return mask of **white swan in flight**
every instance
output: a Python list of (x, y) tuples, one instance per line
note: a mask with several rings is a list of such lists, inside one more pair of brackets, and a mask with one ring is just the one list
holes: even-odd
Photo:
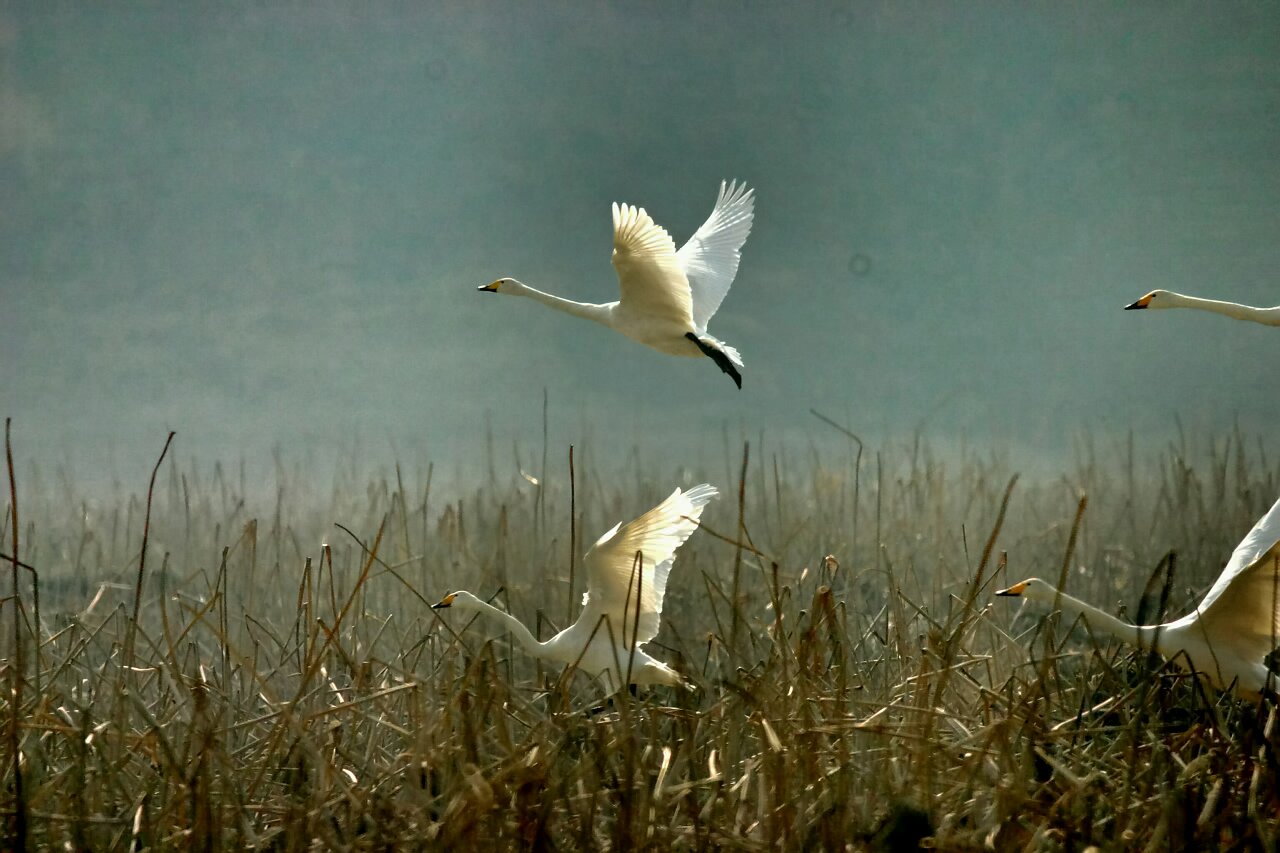
[(1174, 308), (1189, 308), (1221, 314), (1239, 320), (1249, 321), (1272, 326), (1280, 326), (1280, 306), (1268, 308), (1261, 308), (1231, 302), (1199, 298), (1165, 290), (1153, 290), (1124, 308), (1128, 310)]
[(483, 601), (468, 591), (457, 591), (445, 596), (433, 609), (452, 608), (476, 612), (502, 622), (530, 655), (565, 665), (576, 664), (579, 669), (603, 680), (611, 693), (628, 683), (691, 686), (677, 671), (640, 649), (658, 634), (665, 591), (675, 552), (697, 527), (703, 508), (719, 492), (707, 483), (682, 492), (678, 487), (665, 501), (627, 524), (618, 524), (602, 536), (585, 555), (588, 590), (583, 599), (584, 608), (575, 623), (544, 642), (539, 642), (523, 623), (506, 612)]
[(1279, 499), (1234, 550), (1229, 562), (1194, 611), (1176, 621), (1160, 625), (1135, 626), (1060, 591), (1039, 578), (1030, 578), (995, 594), (1003, 596), (1017, 596), (1048, 604), (1069, 615), (1081, 615), (1092, 627), (1143, 648), (1153, 650), (1186, 668), (1189, 664), (1219, 690), (1233, 689), (1241, 696), (1256, 700), (1265, 689), (1274, 691), (1278, 679), (1267, 667), (1266, 659), (1280, 644), (1280, 519)]
[(678, 252), (670, 235), (641, 208), (614, 202), (612, 209), (614, 231), (612, 261), (619, 280), (620, 300), (602, 304), (576, 302), (537, 290), (513, 278), (502, 278), (477, 289), (481, 291), (528, 297), (556, 309), (613, 328), (637, 342), (672, 355), (710, 358), (741, 387), (742, 359), (736, 349), (708, 334), (707, 326), (729, 290), (739, 266), (740, 251), (751, 230), (754, 212), (754, 192), (744, 184), (722, 182), (716, 204), (707, 220)]

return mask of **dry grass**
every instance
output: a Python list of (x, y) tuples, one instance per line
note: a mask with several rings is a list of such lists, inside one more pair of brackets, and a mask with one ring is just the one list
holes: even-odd
[[(277, 470), (275, 504), (252, 509), (244, 482), (163, 463), (154, 491), (89, 505), (69, 483), (18, 482), (0, 550), (19, 557), (17, 600), (7, 590), (3, 608), (5, 812), (10, 840), (38, 849), (587, 849), (910, 849), (924, 835), (943, 850), (1272, 849), (1280, 829), (1274, 710), (1206, 696), (1195, 685), (1122, 646), (1094, 644), (1083, 626), (1056, 626), (1043, 612), (990, 598), (995, 587), (1031, 574), (1066, 578), (1069, 589), (1108, 607), (1126, 601), (1133, 617), (1149, 575), (1175, 550), (1171, 609), (1184, 609), (1211, 580), (1240, 536), (1280, 493), (1280, 469), (1236, 435), (1192, 449), (1081, 448), (1074, 468), (1056, 480), (1016, 483), (1007, 465), (971, 454), (942, 460), (919, 442), (883, 450), (753, 449), (726, 474), (679, 474), (635, 456), (617, 469), (577, 460), (572, 523), (568, 476), (492, 478), (458, 497), (434, 495), (430, 476), (342, 477), (329, 489)], [(715, 481), (724, 492), (677, 560), (657, 652), (700, 684), (695, 694), (657, 688), (591, 713), (602, 697), (589, 679), (542, 669), (482, 623), (434, 613), (425, 605), (454, 587), (493, 595), (545, 637), (575, 616), (582, 580), (571, 577), (569, 556), (614, 522), (648, 508), (674, 484)]]

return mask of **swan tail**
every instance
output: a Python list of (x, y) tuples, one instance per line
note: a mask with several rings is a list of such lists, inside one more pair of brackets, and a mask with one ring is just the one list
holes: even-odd
[(736, 349), (707, 335), (701, 336), (689, 331), (685, 336), (690, 340), (708, 357), (712, 359), (721, 370), (732, 378), (740, 390), (742, 386), (742, 378), (739, 370), (743, 365), (740, 355)]

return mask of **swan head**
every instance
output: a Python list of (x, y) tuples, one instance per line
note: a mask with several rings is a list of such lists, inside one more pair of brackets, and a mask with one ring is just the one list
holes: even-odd
[(478, 610), (483, 608), (484, 604), (473, 594), (464, 590), (449, 593), (439, 602), (431, 606), (434, 609), (456, 608), (460, 610)]
[(1030, 600), (1054, 603), (1058, 595), (1057, 590), (1048, 583), (1038, 578), (1033, 577), (1022, 581), (995, 593), (997, 596), (1020, 597)]
[(498, 293), (510, 295), (518, 295), (524, 288), (524, 284), (514, 278), (504, 277), (477, 288), (481, 292)]
[(1129, 305), (1125, 306), (1125, 310), (1135, 310), (1153, 308), (1164, 308), (1175, 307), (1175, 294), (1169, 291), (1157, 289), (1148, 293)]

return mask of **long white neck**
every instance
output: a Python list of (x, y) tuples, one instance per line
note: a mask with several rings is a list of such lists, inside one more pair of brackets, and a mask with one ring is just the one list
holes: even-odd
[(1072, 616), (1082, 616), (1093, 630), (1107, 633), (1125, 642), (1133, 644), (1145, 649), (1154, 649), (1163, 653), (1161, 636), (1164, 632), (1163, 626), (1138, 626), (1124, 621), (1108, 613), (1060, 591), (1052, 602), (1064, 614)]
[(512, 635), (514, 635), (524, 649), (531, 654), (540, 657), (545, 655), (544, 643), (538, 642), (529, 629), (518, 619), (505, 611), (478, 600), (469, 603), (468, 607), (478, 613), (505, 624)]
[(1273, 326), (1280, 326), (1280, 306), (1269, 308), (1260, 308), (1224, 301), (1201, 298), (1170, 292), (1170, 296), (1174, 297), (1169, 307), (1183, 307), (1221, 314), (1239, 320), (1250, 321)]
[(613, 304), (598, 304), (578, 302), (562, 298), (526, 285), (512, 282), (504, 286), (504, 290), (512, 295), (519, 295), (527, 297), (559, 311), (594, 321), (607, 326), (611, 325)]

